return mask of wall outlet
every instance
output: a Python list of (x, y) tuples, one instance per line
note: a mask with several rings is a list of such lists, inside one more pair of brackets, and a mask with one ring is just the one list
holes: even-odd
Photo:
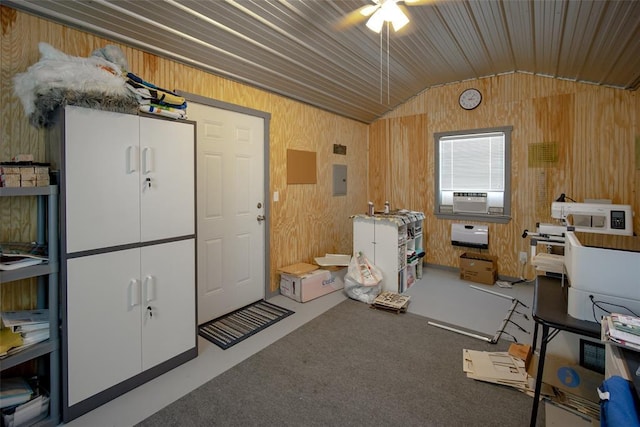
[(521, 264), (526, 264), (528, 260), (527, 252), (521, 251), (523, 252), (519, 252), (519, 260)]

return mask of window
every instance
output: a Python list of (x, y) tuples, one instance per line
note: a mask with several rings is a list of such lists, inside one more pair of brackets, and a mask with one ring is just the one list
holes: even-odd
[(438, 133), (434, 134), (435, 144), (435, 215), (441, 218), (458, 219), (480, 219), (486, 221), (507, 223), (510, 217), (510, 147), (512, 126), (500, 128)]

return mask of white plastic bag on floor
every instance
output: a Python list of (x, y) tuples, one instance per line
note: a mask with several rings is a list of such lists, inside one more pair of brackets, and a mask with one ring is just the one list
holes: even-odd
[(348, 267), (347, 273), (345, 277), (345, 291), (350, 298), (371, 304), (382, 291), (382, 286), (381, 282), (383, 277), (382, 272), (365, 257), (361, 252), (352, 257)]

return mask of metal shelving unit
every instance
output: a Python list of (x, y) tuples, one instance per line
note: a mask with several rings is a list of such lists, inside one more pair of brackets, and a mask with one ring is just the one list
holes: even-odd
[(0, 188), (0, 197), (14, 197), (37, 196), (37, 242), (48, 244), (48, 263), (7, 271), (0, 271), (0, 285), (13, 281), (37, 277), (41, 279), (38, 284), (38, 308), (49, 308), (50, 339), (32, 346), (0, 360), (0, 373), (6, 370), (32, 360), (48, 356), (49, 360), (48, 372), (49, 386), (49, 414), (47, 418), (34, 424), (40, 426), (58, 425), (60, 420), (60, 351), (59, 328), (59, 294), (58, 211), (58, 185), (51, 185), (42, 187)]

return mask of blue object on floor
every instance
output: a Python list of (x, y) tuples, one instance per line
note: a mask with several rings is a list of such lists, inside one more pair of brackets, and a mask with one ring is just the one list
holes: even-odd
[(612, 376), (604, 381), (598, 390), (601, 398), (600, 404), (601, 408), (600, 419), (600, 423), (601, 427), (640, 427), (640, 421), (636, 404), (635, 393), (631, 386), (630, 382), (619, 376)]

